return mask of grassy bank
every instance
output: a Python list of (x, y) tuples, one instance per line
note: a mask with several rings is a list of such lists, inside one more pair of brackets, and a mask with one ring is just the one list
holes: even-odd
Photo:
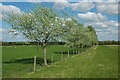
[(26, 75), (26, 77), (37, 78), (117, 78), (118, 76), (118, 46), (97, 46), (99, 47), (95, 48), (92, 49), (77, 55), (59, 63), (57, 63), (45, 68), (45, 67), (39, 69), (37, 72)]

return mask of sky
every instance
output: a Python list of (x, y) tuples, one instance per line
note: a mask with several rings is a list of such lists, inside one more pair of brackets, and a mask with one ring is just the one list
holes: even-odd
[(42, 1), (38, 0), (16, 0), (18, 1), (10, 0), (4, 0), (0, 3), (0, 23), (3, 25), (0, 25), (0, 41), (9, 42), (14, 42), (29, 41), (21, 34), (20, 34), (16, 36), (12, 33), (8, 32), (11, 30), (11, 25), (7, 23), (1, 19), (2, 18), (2, 14), (7, 15), (12, 13), (12, 12), (17, 14), (18, 12), (18, 15), (21, 11), (26, 13), (32, 10), (33, 6), (35, 6), (39, 1), (39, 4), (46, 4), (47, 7), (53, 8), (59, 11), (63, 11), (63, 10), (67, 12), (71, 16), (69, 17), (75, 16), (79, 22), (85, 25), (85, 26), (92, 25), (95, 29), (96, 30), (99, 41), (108, 40), (118, 40), (118, 14), (119, 16), (118, 7), (118, 2), (115, 0), (103, 0), (105, 1), (97, 0), (83, 0), (85, 1), (79, 0), (74, 1), (66, 0), (46, 0)]

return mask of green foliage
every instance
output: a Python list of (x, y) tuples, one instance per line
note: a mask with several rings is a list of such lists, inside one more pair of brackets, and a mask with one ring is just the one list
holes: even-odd
[(92, 45), (98, 44), (98, 38), (95, 30), (92, 26), (88, 26), (89, 31), (90, 31), (92, 43)]
[(13, 26), (12, 29), (14, 29), (15, 33), (16, 31), (23, 34), (25, 34), (23, 35), (29, 39), (29, 40), (34, 41), (41, 43), (42, 48), (43, 47), (47, 46), (47, 44), (48, 42), (61, 40), (61, 37), (65, 37), (63, 39), (70, 47), (74, 47), (79, 48), (85, 46), (89, 46), (93, 45), (98, 44), (98, 40), (95, 29), (91, 26), (87, 26), (89, 27), (87, 28), (82, 24), (78, 22), (75, 18), (68, 18), (68, 13), (64, 12), (62, 13), (65, 15), (60, 15), (61, 13), (54, 10), (50, 8), (46, 7), (43, 8), (42, 6), (38, 5), (38, 7), (35, 7), (32, 12), (26, 13), (21, 12), (21, 14), (12, 14), (10, 15), (6, 18), (4, 18), (5, 21), (9, 23)]
[(28, 13), (21, 12), (21, 14), (12, 14), (7, 17), (4, 18), (4, 19), (6, 22), (11, 24), (12, 26), (12, 30), (13, 28), (15, 32), (21, 33), (28, 39), (32, 41), (34, 41), (39, 42), (39, 43), (44, 50), (44, 62), (45, 66), (47, 65), (46, 56), (46, 47), (48, 46), (48, 42), (56, 41), (57, 40), (67, 31), (68, 31), (64, 24), (65, 24), (66, 18), (63, 17), (59, 15), (60, 13), (55, 11), (50, 8), (46, 7), (43, 7), (38, 4), (39, 5), (32, 10), (34, 11), (31, 11)]
[(98, 40), (97, 37), (96, 32), (92, 26), (88, 26), (88, 28), (87, 28), (82, 24), (78, 22), (75, 18), (68, 18), (68, 14), (65, 12), (62, 13), (65, 14), (61, 16), (60, 13), (52, 9), (47, 7), (43, 7), (39, 5), (38, 6), (33, 9), (33, 10), (28, 13), (21, 12), (20, 14), (10, 14), (9, 16), (5, 16), (3, 19), (8, 23), (12, 25), (13, 32), (15, 32), (16, 36), (19, 33), (21, 33), (28, 39), (35, 42), (39, 42), (39, 43), (44, 50), (44, 58), (45, 66), (47, 65), (46, 56), (46, 47), (47, 47), (49, 42), (56, 41), (60, 40), (62, 36), (63, 38), (64, 36), (63, 40), (71, 47), (74, 47), (78, 49), (84, 46), (90, 46), (96, 44), (97, 44)]
[(51, 9), (52, 8), (44, 7), (44, 8), (39, 5), (37, 6), (39, 7), (35, 7), (32, 12), (31, 10), (29, 13), (25, 13), (21, 12), (21, 14), (12, 14), (5, 18), (3, 19), (8, 23), (9, 23), (13, 26), (12, 29), (14, 29), (15, 33), (16, 31), (20, 33), (21, 33), (27, 38), (32, 41), (40, 42), (42, 47), (47, 46), (47, 43), (51, 41), (55, 41), (58, 40), (59, 37), (64, 34), (65, 31), (67, 31), (65, 26), (62, 24), (64, 24), (66, 19), (62, 17), (60, 17), (59, 13)]
[(91, 46), (97, 44), (98, 44), (98, 40), (95, 29), (91, 26), (86, 27), (82, 24), (78, 22), (78, 21), (73, 18), (72, 19), (72, 20), (66, 22), (66, 25), (70, 27), (70, 28), (69, 32), (66, 33), (64, 37), (64, 41), (66, 42), (66, 46), (67, 45), (70, 47), (74, 47), (78, 49), (85, 46)]

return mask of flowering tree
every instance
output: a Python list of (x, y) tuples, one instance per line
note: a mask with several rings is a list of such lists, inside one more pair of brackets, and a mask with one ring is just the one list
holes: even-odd
[(50, 8), (46, 7), (44, 8), (39, 5), (37, 6), (39, 7), (34, 8), (33, 11), (32, 11), (28, 13), (21, 12), (21, 14), (12, 14), (8, 16), (5, 16), (3, 19), (8, 23), (12, 25), (12, 29), (15, 29), (13, 30), (23, 34), (26, 38), (32, 41), (34, 41), (39, 42), (41, 47), (43, 48), (44, 52), (44, 63), (45, 67), (47, 65), (46, 52), (46, 47), (48, 46), (48, 42), (58, 40), (58, 38), (62, 35), (67, 31), (68, 31), (66, 26), (63, 24), (65, 24), (65, 20), (67, 20), (63, 17), (65, 16), (61, 16), (59, 15), (60, 13)]
[(93, 45), (97, 45), (98, 43), (98, 38), (95, 30), (92, 26), (88, 26), (89, 31), (91, 36), (90, 35), (92, 42), (91, 44)]
[(73, 19), (70, 21), (66, 22), (67, 24), (65, 25), (70, 26), (71, 29), (70, 30), (66, 35), (65, 33), (66, 38), (65, 36), (64, 39), (66, 43), (66, 45), (68, 45), (70, 47), (74, 47), (79, 51), (77, 52), (81, 51), (79, 49), (84, 46), (92, 46), (92, 44), (97, 44), (98, 40), (97, 37), (96, 32), (93, 27), (90, 26), (86, 27), (77, 21), (78, 20)]

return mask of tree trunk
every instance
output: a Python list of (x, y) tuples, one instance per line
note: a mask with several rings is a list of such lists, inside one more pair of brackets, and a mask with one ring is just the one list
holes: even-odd
[(47, 66), (47, 62), (46, 55), (46, 47), (42, 48), (44, 49), (44, 65)]

